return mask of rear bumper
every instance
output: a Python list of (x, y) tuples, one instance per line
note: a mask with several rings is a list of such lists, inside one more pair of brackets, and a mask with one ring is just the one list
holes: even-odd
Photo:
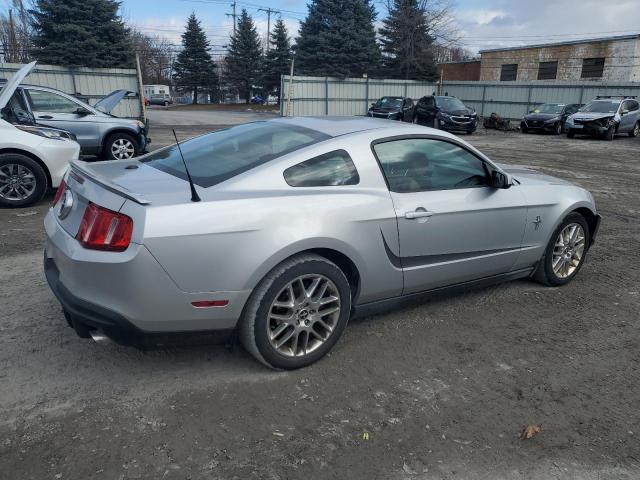
[[(143, 338), (180, 333), (222, 332), (234, 329), (251, 291), (204, 291), (193, 293), (184, 291), (179, 288), (145, 246), (132, 243), (125, 252), (103, 252), (85, 249), (60, 226), (51, 209), (45, 219), (47, 238), (45, 250), (44, 269), (49, 285), (59, 301), (75, 322), (92, 329), (98, 329), (121, 343), (134, 344)], [(197, 308), (191, 304), (195, 301), (222, 300), (229, 300), (225, 307)]]

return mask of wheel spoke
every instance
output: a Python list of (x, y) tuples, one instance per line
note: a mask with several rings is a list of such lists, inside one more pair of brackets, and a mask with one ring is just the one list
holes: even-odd
[(271, 335), (271, 339), (274, 340), (278, 338), (283, 332), (287, 330), (287, 328), (291, 326), (290, 325), (286, 323), (282, 323), (273, 331)]
[(289, 329), (291, 330), (280, 338), (280, 339), (275, 345), (276, 348), (279, 349), (284, 345), (293, 337), (295, 333), (295, 329)]

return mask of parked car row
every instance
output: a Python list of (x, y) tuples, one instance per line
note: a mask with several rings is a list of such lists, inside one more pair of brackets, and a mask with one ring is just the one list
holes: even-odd
[[(597, 136), (611, 140), (618, 134), (627, 134), (632, 137), (640, 135), (640, 106), (635, 97), (623, 96), (600, 96), (585, 105), (579, 104), (546, 103), (538, 106), (525, 115), (520, 123), (520, 128), (523, 133), (540, 132), (547, 132), (559, 135), (566, 132), (569, 138), (579, 135)], [(423, 97), (414, 104), (411, 98), (400, 96), (384, 96), (371, 105), (366, 116), (414, 123), (452, 132), (463, 132), (471, 135), (476, 129), (478, 124), (478, 115), (474, 109), (466, 106), (461, 100), (453, 96), (436, 94)]]
[(464, 105), (461, 100), (453, 96), (443, 95), (423, 96), (415, 105), (411, 98), (398, 96), (386, 96), (381, 98), (376, 102), (372, 104), (367, 113), (368, 117), (381, 118), (410, 122), (452, 132), (464, 132), (471, 135), (477, 128), (478, 118), (475, 110)]
[(576, 135), (586, 135), (613, 140), (617, 134), (626, 134), (632, 137), (637, 137), (640, 133), (640, 105), (635, 97), (621, 96), (599, 96), (585, 105), (573, 104), (559, 104), (551, 103), (540, 105), (523, 117), (520, 130), (524, 133), (535, 131), (549, 131), (558, 135), (566, 131), (567, 137), (572, 138)]

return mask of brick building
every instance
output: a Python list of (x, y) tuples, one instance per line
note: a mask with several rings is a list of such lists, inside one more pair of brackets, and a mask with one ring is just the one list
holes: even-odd
[(480, 81), (481, 64), (480, 60), (470, 60), (468, 61), (461, 61), (441, 63), (437, 65), (438, 71), (438, 77), (444, 81)]
[(611, 81), (623, 81), (640, 82), (640, 34), (629, 35), (517, 47), (481, 50), (480, 81), (510, 81), (553, 80), (570, 81), (574, 80)]

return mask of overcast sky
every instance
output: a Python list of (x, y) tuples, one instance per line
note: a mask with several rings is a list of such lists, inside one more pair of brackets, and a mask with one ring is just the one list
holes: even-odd
[[(640, 0), (536, 0), (532, 1), (512, 0), (457, 0), (454, 5), (454, 18), (461, 33), (463, 46), (475, 52), (484, 48), (543, 43), (573, 39), (627, 34), (640, 32)], [(193, 10), (201, 20), (215, 48), (220, 48), (227, 43), (229, 34), (232, 30), (232, 19), (225, 14), (231, 12), (230, 0), (122, 0), (123, 18), (140, 26), (144, 31), (168, 36), (178, 43), (187, 17)], [(267, 13), (257, 9), (261, 7), (281, 10), (280, 14), (292, 31), (296, 32), (300, 20), (304, 18), (307, 11), (307, 0), (238, 0), (238, 13), (241, 8), (246, 8), (253, 17), (261, 34), (265, 36), (267, 27)], [(386, 13), (385, 0), (376, 0), (380, 20)]]

